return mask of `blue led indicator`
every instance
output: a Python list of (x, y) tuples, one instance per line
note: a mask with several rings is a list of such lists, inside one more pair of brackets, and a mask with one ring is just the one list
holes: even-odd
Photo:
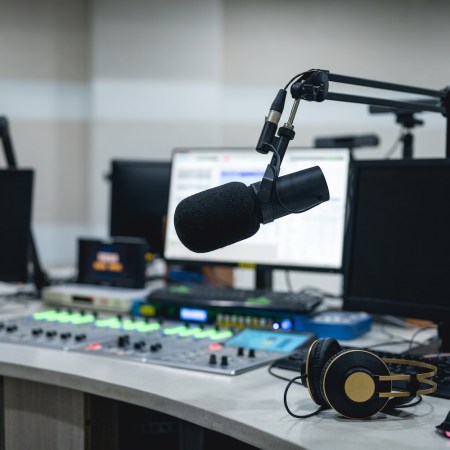
[(207, 320), (207, 311), (202, 309), (186, 308), (181, 308), (180, 311), (180, 318), (183, 320), (199, 322), (206, 322)]
[(281, 328), (286, 331), (288, 331), (292, 329), (292, 321), (289, 319), (283, 319), (283, 321), (281, 323)]

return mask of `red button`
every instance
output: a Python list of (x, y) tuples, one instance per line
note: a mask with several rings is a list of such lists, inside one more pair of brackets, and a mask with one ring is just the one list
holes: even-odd
[(90, 345), (89, 343), (88, 349), (91, 350), (98, 350), (102, 348), (102, 345), (98, 343), (91, 343)]

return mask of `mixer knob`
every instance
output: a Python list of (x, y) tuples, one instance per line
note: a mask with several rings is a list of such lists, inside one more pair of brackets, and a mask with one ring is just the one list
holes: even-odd
[(129, 345), (129, 335), (122, 335), (118, 337), (117, 342), (118, 347), (125, 347)]
[(32, 330), (32, 335), (34, 336), (38, 336), (42, 334), (43, 332), (42, 328), (36, 328)]
[(77, 334), (75, 337), (75, 341), (80, 342), (86, 339), (86, 335), (84, 334)]
[(228, 364), (228, 356), (224, 355), (222, 356), (221, 357), (221, 366), (227, 366)]
[(250, 349), (248, 353), (248, 357), (253, 358), (255, 357), (255, 351), (254, 349)]
[(17, 331), (18, 328), (17, 325), (13, 324), (14, 325), (9, 325), (6, 327), (6, 331), (9, 333), (13, 333), (13, 332)]
[(60, 338), (64, 340), (68, 339), (73, 335), (69, 332), (63, 332), (65, 333), (60, 333)]
[(54, 330), (50, 330), (46, 332), (46, 336), (49, 338), (52, 338), (56, 336), (57, 334), (58, 333)]
[(239, 347), (237, 352), (237, 356), (244, 356), (244, 349), (243, 347)]
[(210, 365), (214, 365), (217, 364), (217, 359), (216, 354), (212, 353), (209, 358), (209, 363)]
[(138, 341), (134, 343), (134, 348), (137, 350), (142, 350), (140, 351), (144, 350), (146, 342), (142, 340), (140, 341)]
[(159, 351), (162, 347), (162, 344), (158, 342), (157, 343), (151, 344), (150, 347), (150, 351), (153, 352)]

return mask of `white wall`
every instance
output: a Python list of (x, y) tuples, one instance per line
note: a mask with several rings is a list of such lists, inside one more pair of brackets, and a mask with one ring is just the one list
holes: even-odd
[[(113, 157), (169, 159), (173, 146), (255, 146), (267, 110), (276, 92), (295, 74), (314, 67), (328, 69), (332, 72), (439, 89), (450, 83), (449, 32), (450, 3), (443, 0), (356, 1), (286, 0), (275, 2), (264, 0), (174, 0), (163, 2), (148, 0), (44, 1), (0, 0), (0, 83), (0, 94), (4, 108), (0, 112), (10, 115), (16, 140), (20, 145), (19, 159), (38, 167), (38, 179), (35, 218), (42, 258), (47, 264), (73, 261), (76, 236), (85, 233), (107, 234), (108, 188), (103, 178)], [(322, 104), (301, 104), (295, 123), (297, 134), (294, 145), (310, 145), (317, 135), (377, 133), (382, 140), (379, 149), (358, 151), (357, 157), (381, 158), (400, 133), (391, 116), (370, 116), (364, 106), (326, 102)], [(438, 114), (422, 114), (426, 126), (416, 129), (416, 155), (444, 157), (445, 122)], [(327, 276), (325, 284), (332, 289), (338, 289), (341, 278)], [(293, 282), (303, 283), (303, 274), (296, 274)], [(280, 274), (278, 285), (284, 285)]]

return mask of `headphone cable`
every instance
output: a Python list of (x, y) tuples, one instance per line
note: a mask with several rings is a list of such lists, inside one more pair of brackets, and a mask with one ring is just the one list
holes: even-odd
[(317, 410), (311, 413), (304, 415), (298, 415), (293, 413), (288, 406), (287, 401), (287, 394), (290, 387), (293, 383), (299, 383), (296, 381), (306, 376), (302, 374), (291, 379), (285, 389), (283, 399), (285, 408), (290, 415), (295, 418), (308, 418), (318, 414), (323, 410), (326, 408), (324, 406), (320, 406)]

